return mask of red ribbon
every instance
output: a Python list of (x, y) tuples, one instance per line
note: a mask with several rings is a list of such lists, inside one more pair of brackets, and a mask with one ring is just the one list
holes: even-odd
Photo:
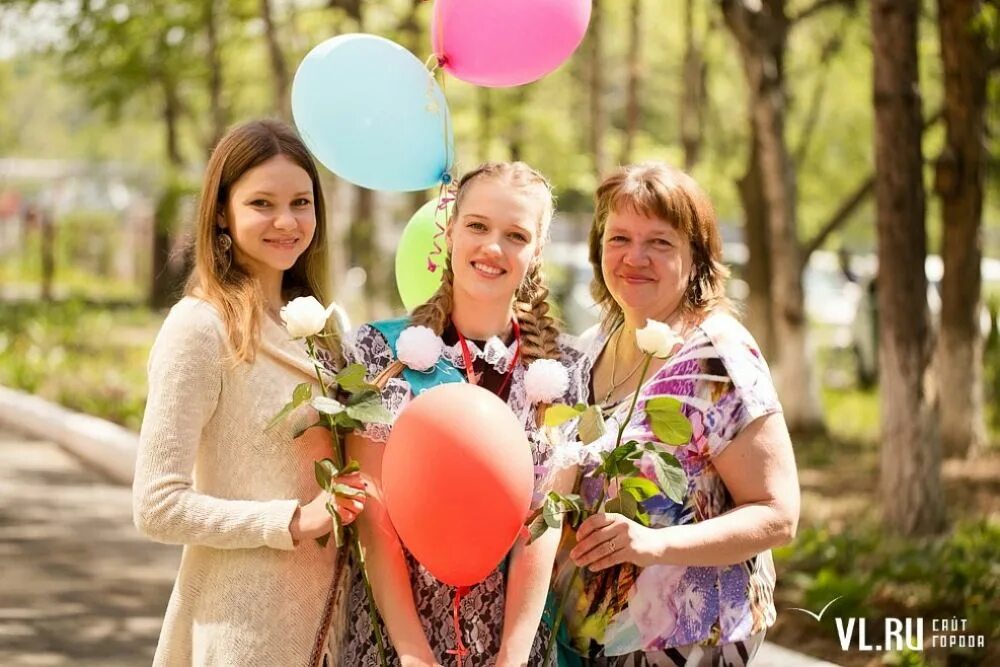
[[(516, 343), (515, 352), (513, 357), (505, 374), (505, 378), (499, 389), (496, 393), (499, 397), (506, 388), (511, 379), (516, 364), (519, 359), (521, 348), (521, 333), (519, 325), (516, 319), (511, 319), (512, 327)], [(473, 361), (466, 338), (456, 327), (456, 330), (462, 350), (468, 380), (470, 384), (479, 384), (478, 380), (478, 376), (473, 369)]]
[(445, 651), (447, 654), (456, 656), (458, 667), (462, 667), (463, 663), (463, 658), (469, 654), (469, 649), (463, 644), (460, 619), (460, 606), (462, 598), (471, 590), (469, 586), (457, 586), (455, 592), (453, 610), (453, 625), (456, 641), (456, 648)]

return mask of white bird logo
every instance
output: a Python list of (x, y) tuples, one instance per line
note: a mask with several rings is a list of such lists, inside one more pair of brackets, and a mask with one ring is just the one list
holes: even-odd
[(790, 610), (795, 610), (800, 611), (807, 614), (812, 617), (817, 621), (821, 621), (823, 616), (827, 610), (833, 603), (842, 598), (842, 596), (838, 596), (832, 600), (817, 614), (814, 613), (806, 609), (800, 608), (790, 608)]

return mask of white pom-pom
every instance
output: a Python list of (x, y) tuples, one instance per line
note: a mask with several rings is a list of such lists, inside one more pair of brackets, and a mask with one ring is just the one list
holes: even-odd
[(567, 370), (559, 361), (550, 359), (537, 359), (530, 364), (525, 374), (525, 387), (528, 400), (532, 403), (552, 403), (564, 395), (569, 385), (569, 378)]
[(427, 371), (434, 367), (441, 356), (444, 346), (442, 339), (429, 328), (424, 326), (412, 326), (404, 329), (398, 337), (396, 346), (398, 359), (408, 367), (418, 371)]

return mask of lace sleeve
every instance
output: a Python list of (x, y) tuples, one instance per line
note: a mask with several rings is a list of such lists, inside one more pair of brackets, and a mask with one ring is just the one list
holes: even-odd
[[(394, 361), (394, 357), (386, 339), (378, 330), (369, 325), (362, 325), (357, 331), (352, 347), (353, 356), (349, 361), (361, 364), (366, 367), (368, 380), (374, 379)], [(400, 377), (390, 378), (381, 395), (383, 405), (395, 417), (409, 399), (409, 385)], [(375, 442), (386, 442), (391, 430), (391, 425), (379, 424), (367, 424), (359, 434)]]

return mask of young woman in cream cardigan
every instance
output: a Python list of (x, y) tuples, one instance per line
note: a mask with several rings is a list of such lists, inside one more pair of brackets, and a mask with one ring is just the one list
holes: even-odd
[[(324, 303), (327, 265), (324, 203), (316, 169), (304, 145), (289, 127), (274, 121), (255, 121), (233, 129), (219, 142), (208, 163), (199, 206), (194, 270), (181, 301), (169, 312), (150, 354), (148, 400), (142, 426), (134, 486), (134, 518), (138, 529), (156, 541), (185, 545), (179, 572), (167, 611), (153, 664), (167, 666), (301, 666), (338, 663), (336, 633), (329, 632), (330, 619), (340, 585), (337, 551), (332, 544), (322, 549), (313, 538), (324, 536), (331, 528), (324, 492), (318, 492), (312, 464), (329, 453), (329, 432), (313, 428), (294, 441), (292, 435), (316, 415), (300, 414), (267, 431), (264, 427), (286, 402), (296, 384), (317, 379), (302, 342), (291, 340), (278, 318), (286, 299), (310, 295)], [(363, 509), (363, 501), (337, 498), (337, 508), (345, 525)], [(328, 344), (332, 366), (343, 365), (339, 341)], [(357, 473), (339, 480), (362, 489)]]

